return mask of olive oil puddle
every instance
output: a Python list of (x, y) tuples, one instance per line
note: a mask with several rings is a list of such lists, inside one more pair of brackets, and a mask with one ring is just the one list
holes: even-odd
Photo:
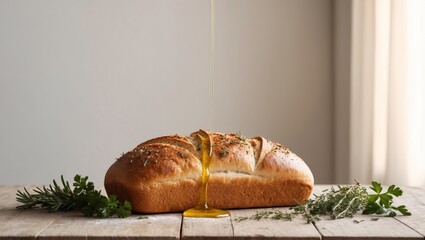
[(211, 138), (206, 133), (207, 137), (202, 136), (198, 135), (200, 137), (202, 145), (202, 166), (201, 185), (199, 191), (199, 199), (198, 203), (194, 208), (186, 210), (183, 214), (184, 217), (206, 217), (210, 218), (227, 217), (231, 215), (228, 211), (212, 208), (208, 206), (207, 198), (208, 192), (208, 182), (210, 174), (209, 169), (212, 153), (212, 149)]

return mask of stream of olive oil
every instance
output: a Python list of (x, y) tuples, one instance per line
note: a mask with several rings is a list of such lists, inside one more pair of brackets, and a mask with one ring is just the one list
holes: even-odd
[(205, 137), (200, 135), (197, 135), (200, 137), (202, 144), (202, 166), (201, 185), (199, 191), (199, 197), (198, 204), (193, 208), (186, 210), (183, 214), (183, 216), (188, 217), (205, 217), (211, 218), (226, 217), (231, 215), (228, 211), (213, 208), (209, 206), (207, 201), (208, 187), (208, 182), (210, 174), (209, 171), (209, 167), (211, 159), (212, 153), (212, 146), (211, 141), (209, 136)]
[[(183, 216), (188, 217), (199, 217), (210, 218), (227, 217), (231, 214), (227, 211), (213, 208), (208, 206), (208, 183), (210, 174), (209, 169), (212, 154), (213, 138), (207, 135), (208, 136), (197, 135), (201, 138), (202, 154), (202, 164), (201, 185), (199, 191), (199, 195), (198, 204), (193, 208), (186, 210), (183, 214)], [(211, 91), (211, 123), (212, 127), (211, 132), (214, 128), (214, 92), (215, 70), (215, 63), (214, 65), (215, 57), (214, 53), (215, 51), (215, 47), (214, 38), (215, 40), (214, 25), (215, 21), (214, 16), (215, 0), (210, 0), (211, 4), (211, 60), (212, 68)]]
[(210, 32), (211, 30), (210, 37), (210, 46), (211, 54), (210, 52), (211, 60), (211, 130), (213, 133), (214, 129), (214, 103), (215, 85), (214, 87), (215, 79), (215, 0), (210, 0)]

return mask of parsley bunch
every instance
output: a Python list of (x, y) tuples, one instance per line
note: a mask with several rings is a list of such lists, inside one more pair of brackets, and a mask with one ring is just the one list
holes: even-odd
[(121, 218), (129, 216), (131, 213), (131, 204), (127, 201), (122, 203), (114, 196), (106, 197), (102, 195), (100, 190), (95, 190), (94, 184), (88, 181), (88, 177), (81, 177), (79, 174), (74, 177), (73, 189), (70, 188), (69, 182), (64, 180), (63, 176), (61, 176), (62, 187), (58, 185), (54, 179), (53, 184), (48, 187), (37, 188), (32, 191), (36, 192), (31, 195), (25, 187), (23, 191), (17, 191), (17, 201), (23, 204), (16, 207), (21, 210), (28, 209), (38, 206), (45, 208), (50, 212), (63, 211), (68, 211), (74, 209), (78, 209), (86, 216), (90, 217), (95, 216), (101, 218), (111, 217), (115, 215)]
[(396, 210), (397, 211), (404, 215), (411, 215), (411, 213), (406, 209), (405, 204), (397, 207), (392, 205), (393, 201), (393, 197), (397, 197), (402, 196), (403, 192), (400, 188), (395, 186), (396, 185), (391, 185), (385, 193), (382, 193), (382, 187), (380, 183), (374, 181), (370, 187), (375, 193), (368, 195), (368, 201), (362, 214), (385, 214), (391, 217), (397, 216)]

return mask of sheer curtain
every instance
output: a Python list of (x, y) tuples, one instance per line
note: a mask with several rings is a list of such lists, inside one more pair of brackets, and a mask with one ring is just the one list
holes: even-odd
[(352, 7), (352, 39), (350, 137), (350, 177), (365, 183), (375, 180), (388, 184), (395, 184), (415, 186), (425, 186), (425, 0), (378, 0), (372, 1), (354, 0)]

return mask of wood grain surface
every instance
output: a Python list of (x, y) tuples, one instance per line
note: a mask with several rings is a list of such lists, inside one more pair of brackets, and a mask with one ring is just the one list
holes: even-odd
[[(61, 213), (49, 213), (43, 209), (35, 209), (23, 211), (16, 210), (16, 191), (25, 186), (0, 186), (0, 239), (138, 239), (285, 239), (405, 239), (425, 239), (425, 189), (409, 187), (402, 187), (404, 193), (401, 199), (396, 199), (395, 204), (406, 204), (413, 216), (398, 216), (394, 218), (380, 217), (375, 221), (369, 216), (359, 214), (351, 218), (332, 220), (325, 217), (320, 221), (308, 225), (301, 216), (290, 221), (263, 219), (259, 221), (250, 219), (241, 221), (236, 221), (242, 217), (250, 217), (258, 211), (271, 209), (250, 209), (230, 210), (232, 217), (215, 219), (205, 218), (183, 218), (181, 213), (133, 215), (128, 218), (121, 219), (117, 218), (101, 219), (85, 217), (77, 211)], [(323, 189), (331, 187), (327, 185), (316, 185), (314, 192), (319, 195)], [(289, 211), (289, 208), (274, 208), (283, 211)], [(31, 189), (36, 186), (26, 186)]]

